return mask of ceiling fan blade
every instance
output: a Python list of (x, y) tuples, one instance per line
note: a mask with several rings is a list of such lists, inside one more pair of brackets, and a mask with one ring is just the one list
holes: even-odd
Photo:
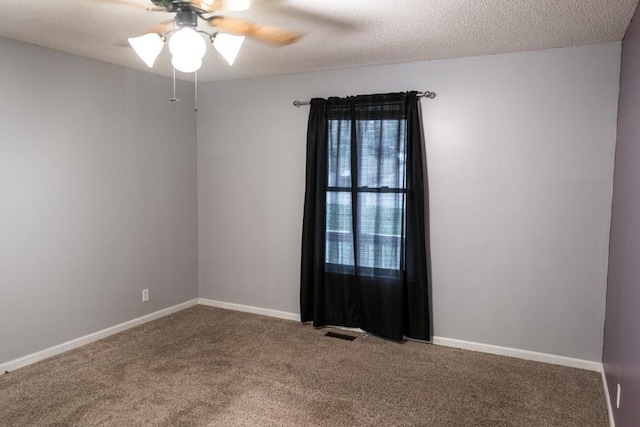
[(306, 20), (323, 26), (335, 28), (336, 30), (345, 32), (357, 30), (360, 25), (355, 21), (313, 11), (309, 9), (294, 5), (289, 4), (287, 1), (275, 1), (271, 0), (265, 7), (282, 15), (294, 17), (299, 20)]
[(108, 3), (126, 6), (128, 7), (132, 7), (144, 10), (147, 10), (151, 8), (147, 5), (142, 4), (133, 0), (92, 0), (92, 1), (105, 4)]
[(142, 34), (154, 33), (163, 34), (174, 29), (175, 29), (175, 21), (173, 20), (169, 20), (155, 25), (146, 29)]
[(188, 3), (206, 13), (211, 13), (215, 12), (224, 8), (224, 4), (223, 0), (193, 0)]
[(208, 19), (209, 23), (213, 26), (224, 32), (251, 37), (255, 39), (269, 43), (283, 46), (291, 44), (299, 40), (302, 36), (301, 34), (289, 31), (281, 28), (257, 24), (231, 17), (215, 16)]

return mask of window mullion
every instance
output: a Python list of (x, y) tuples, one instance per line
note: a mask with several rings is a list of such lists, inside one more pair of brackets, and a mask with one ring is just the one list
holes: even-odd
[(358, 253), (359, 255), (358, 228), (358, 217), (359, 213), (358, 202), (358, 150), (357, 131), (356, 108), (351, 102), (350, 106), (351, 110), (351, 181), (352, 219), (354, 263), (354, 267), (357, 273), (359, 264)]

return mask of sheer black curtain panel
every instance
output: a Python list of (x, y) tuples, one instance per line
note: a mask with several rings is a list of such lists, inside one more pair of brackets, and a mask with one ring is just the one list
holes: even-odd
[(311, 100), (307, 139), (306, 179), (301, 268), (301, 316), (303, 322), (312, 321), (315, 326), (333, 325), (359, 328), (384, 337), (401, 340), (403, 336), (424, 340), (430, 340), (428, 292), (426, 209), (427, 189), (424, 177), (421, 112), (417, 92), (387, 94)]

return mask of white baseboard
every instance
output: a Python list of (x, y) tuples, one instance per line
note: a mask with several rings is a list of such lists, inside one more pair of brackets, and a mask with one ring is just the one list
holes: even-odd
[(466, 341), (448, 338), (439, 337), (433, 336), (433, 343), (439, 345), (504, 356), (553, 364), (592, 371), (601, 372), (602, 368), (602, 364), (597, 362), (532, 351)]
[(198, 299), (194, 299), (189, 301), (160, 310), (137, 318), (87, 335), (66, 342), (4, 363), (0, 364), (0, 375), (34, 363), (50, 357), (79, 347), (145, 323), (174, 313), (198, 304)]
[(292, 313), (281, 311), (257, 307), (238, 304), (202, 298), (198, 298), (198, 304), (203, 305), (249, 313), (296, 321), (300, 322), (301, 318), (300, 314)]
[(609, 427), (615, 427), (615, 421), (613, 413), (613, 408), (607, 382), (605, 370), (604, 372), (604, 365), (601, 371), (602, 381), (604, 390), (606, 405), (609, 418)]
[[(98, 340), (148, 322), (174, 313), (198, 304), (203, 305), (296, 321), (302, 320), (299, 314), (202, 298), (197, 298), (171, 307), (169, 307), (155, 312), (102, 330), (5, 363), (0, 364), (0, 375), (50, 357)], [(594, 371), (601, 373), (610, 425), (611, 427), (615, 427), (612, 406), (602, 363), (544, 353), (466, 341), (434, 336), (432, 342), (433, 344), (529, 360)]]
[[(433, 337), (433, 344), (464, 349), (481, 352), (512, 357), (528, 360), (536, 361), (565, 366), (599, 372), (602, 372), (602, 363), (544, 353), (472, 342), (440, 337)], [(232, 303), (202, 298), (199, 298), (198, 303), (204, 305), (250, 313), (269, 316), (289, 320), (300, 321), (301, 318), (299, 314)]]

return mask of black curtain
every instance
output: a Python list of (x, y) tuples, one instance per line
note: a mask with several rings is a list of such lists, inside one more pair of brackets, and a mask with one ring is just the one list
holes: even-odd
[(384, 337), (400, 340), (405, 336), (423, 340), (429, 340), (429, 320), (427, 254), (425, 203), (428, 198), (423, 163), (421, 111), (416, 92), (312, 100), (308, 125), (306, 179), (301, 268), (301, 318), (303, 322), (312, 321), (315, 326), (333, 325), (359, 328)]

